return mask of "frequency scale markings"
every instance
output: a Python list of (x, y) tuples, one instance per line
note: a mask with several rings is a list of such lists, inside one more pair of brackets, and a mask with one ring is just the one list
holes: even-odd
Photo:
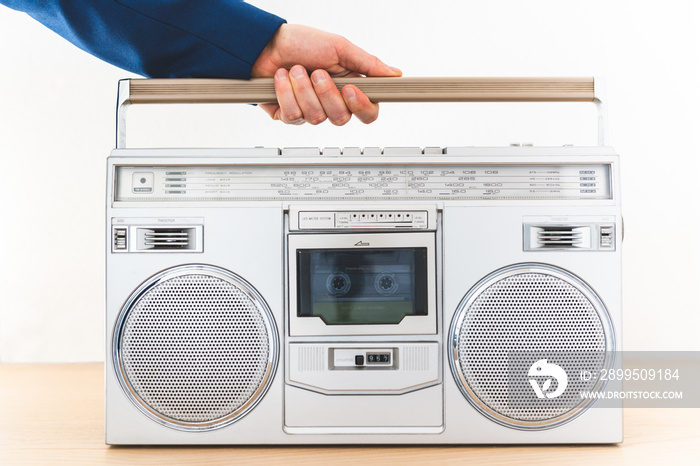
[[(610, 199), (609, 166), (604, 164), (573, 164), (569, 165), (464, 165), (424, 166), (416, 165), (319, 167), (314, 165), (304, 166), (285, 166), (209, 167), (205, 166), (175, 167), (153, 166), (149, 167), (129, 166), (117, 167), (117, 201), (206, 200), (273, 200), (283, 198), (336, 199), (340, 197), (354, 197), (371, 199), (392, 198), (429, 199), (433, 198), (478, 199), (483, 198)], [(153, 190), (145, 190), (137, 184), (144, 179), (153, 179)]]

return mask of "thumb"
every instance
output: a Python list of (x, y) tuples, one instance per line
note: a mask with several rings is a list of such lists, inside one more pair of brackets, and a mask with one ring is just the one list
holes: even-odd
[(346, 40), (343, 46), (337, 48), (338, 58), (339, 64), (348, 70), (370, 76), (400, 77), (403, 73), (397, 68), (388, 66), (375, 56), (368, 53), (359, 47)]

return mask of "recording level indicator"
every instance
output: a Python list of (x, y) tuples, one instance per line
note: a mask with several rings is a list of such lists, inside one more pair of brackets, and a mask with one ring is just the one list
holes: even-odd
[(327, 212), (315, 211), (300, 211), (298, 216), (299, 224), (299, 229), (349, 229), (353, 228), (366, 229), (379, 228), (428, 229), (428, 211), (386, 211), (331, 211)]

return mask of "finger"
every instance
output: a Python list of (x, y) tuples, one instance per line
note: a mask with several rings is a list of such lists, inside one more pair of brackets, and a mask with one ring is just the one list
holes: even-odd
[(303, 114), (304, 119), (312, 125), (316, 125), (321, 123), (326, 120), (327, 116), (318, 98), (305, 68), (300, 65), (294, 65), (291, 69), (289, 74), (292, 87), (298, 104)]
[(287, 70), (281, 68), (275, 73), (274, 80), (274, 85), (280, 110), (278, 115), (280, 120), (287, 124), (299, 125), (304, 123), (304, 115), (296, 99), (292, 85)]
[(276, 120), (280, 120), (280, 118), (279, 113), (280, 109), (279, 105), (275, 104), (259, 104), (258, 106), (269, 115), (272, 119)]
[(399, 77), (403, 74), (400, 69), (388, 65), (384, 63), (378, 58), (368, 53), (359, 47), (348, 41), (344, 40), (336, 47), (340, 65), (347, 69), (361, 73), (367, 76), (376, 76)]
[(310, 77), (313, 84), (314, 90), (322, 106), (324, 111), (331, 123), (337, 126), (341, 126), (347, 123), (351, 119), (352, 115), (338, 89), (328, 73), (324, 70), (315, 70)]
[(367, 96), (354, 85), (348, 84), (342, 88), (342, 95), (349, 110), (361, 121), (366, 124), (371, 123), (377, 119), (379, 110), (378, 104), (372, 103)]

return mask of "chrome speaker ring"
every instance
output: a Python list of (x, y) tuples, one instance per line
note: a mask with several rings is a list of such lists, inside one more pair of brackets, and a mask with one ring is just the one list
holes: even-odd
[(262, 400), (274, 377), (279, 358), (279, 338), (273, 315), (263, 297), (243, 278), (223, 268), (204, 264), (185, 264), (161, 271), (147, 279), (133, 292), (122, 307), (115, 324), (112, 336), (112, 365), (120, 385), (128, 399), (146, 416), (164, 426), (183, 431), (209, 431), (230, 425), (245, 416)]

